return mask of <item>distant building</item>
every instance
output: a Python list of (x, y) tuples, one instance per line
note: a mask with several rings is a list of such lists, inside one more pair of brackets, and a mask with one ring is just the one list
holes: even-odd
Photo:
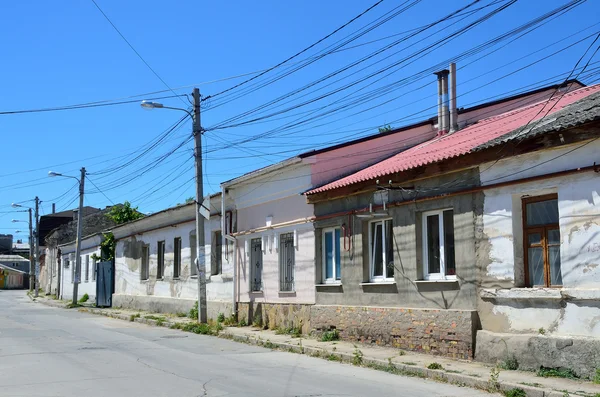
[(13, 255), (0, 255), (0, 265), (2, 265), (9, 268), (18, 270), (29, 274), (30, 264), (29, 260), (19, 255)]
[(0, 254), (11, 254), (13, 243), (13, 235), (9, 234), (0, 234)]

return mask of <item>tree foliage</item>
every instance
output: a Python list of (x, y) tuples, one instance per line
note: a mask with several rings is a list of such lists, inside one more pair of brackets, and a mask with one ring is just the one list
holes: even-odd
[(392, 131), (393, 128), (388, 124), (384, 126), (378, 128), (378, 132), (381, 133)]
[(110, 261), (114, 260), (116, 244), (114, 236), (111, 232), (103, 233), (103, 239), (100, 245), (101, 251), (101, 261)]
[(115, 206), (108, 212), (107, 216), (112, 220), (118, 225), (124, 223), (142, 218), (144, 215), (138, 211), (138, 207), (133, 208), (129, 202), (126, 200), (122, 206)]

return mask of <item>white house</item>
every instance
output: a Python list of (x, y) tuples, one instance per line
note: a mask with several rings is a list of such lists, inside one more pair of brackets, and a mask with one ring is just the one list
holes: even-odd
[[(96, 296), (96, 280), (97, 274), (96, 269), (96, 265), (101, 254), (100, 245), (103, 239), (103, 233), (97, 233), (81, 239), (81, 263), (80, 276), (78, 290), (78, 300), (85, 294), (88, 294), (90, 300), (94, 300)], [(61, 261), (56, 265), (61, 266), (60, 277), (60, 299), (69, 300), (73, 298), (73, 282), (76, 278), (75, 274), (76, 256), (76, 243), (75, 241), (57, 246), (61, 256)]]
[[(115, 290), (113, 296), (113, 306), (132, 308), (161, 312), (186, 312), (194, 306), (198, 295), (198, 283), (195, 264), (196, 252), (195, 204), (192, 203), (169, 208), (138, 220), (117, 226), (112, 229), (116, 244), (115, 259)], [(209, 318), (216, 318), (220, 312), (229, 316), (233, 311), (233, 268), (221, 262), (220, 194), (211, 196), (211, 213), (210, 220), (205, 221), (205, 257), (207, 286), (207, 308)]]

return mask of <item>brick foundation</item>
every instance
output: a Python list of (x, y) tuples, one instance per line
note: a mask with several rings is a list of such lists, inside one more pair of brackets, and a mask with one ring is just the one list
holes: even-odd
[(284, 328), (301, 327), (304, 334), (310, 333), (311, 328), (310, 323), (311, 305), (297, 304), (281, 304), (254, 302), (238, 302), (238, 322), (243, 320), (250, 324), (256, 323), (268, 329)]
[(334, 306), (316, 305), (311, 307), (310, 322), (313, 332), (318, 333), (334, 328), (338, 330), (342, 339), (380, 345), (387, 345), (409, 350), (455, 358), (468, 359), (473, 357), (475, 334), (479, 323), (476, 311), (392, 308), (382, 307), (347, 306)]

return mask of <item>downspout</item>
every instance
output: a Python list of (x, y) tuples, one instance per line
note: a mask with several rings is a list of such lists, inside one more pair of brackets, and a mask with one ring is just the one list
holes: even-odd
[(235, 237), (228, 235), (224, 235), (225, 239), (231, 241), (233, 244), (233, 302), (233, 314), (237, 320), (237, 296), (236, 291), (239, 290), (239, 285), (238, 287), (239, 281), (237, 275), (237, 240)]

